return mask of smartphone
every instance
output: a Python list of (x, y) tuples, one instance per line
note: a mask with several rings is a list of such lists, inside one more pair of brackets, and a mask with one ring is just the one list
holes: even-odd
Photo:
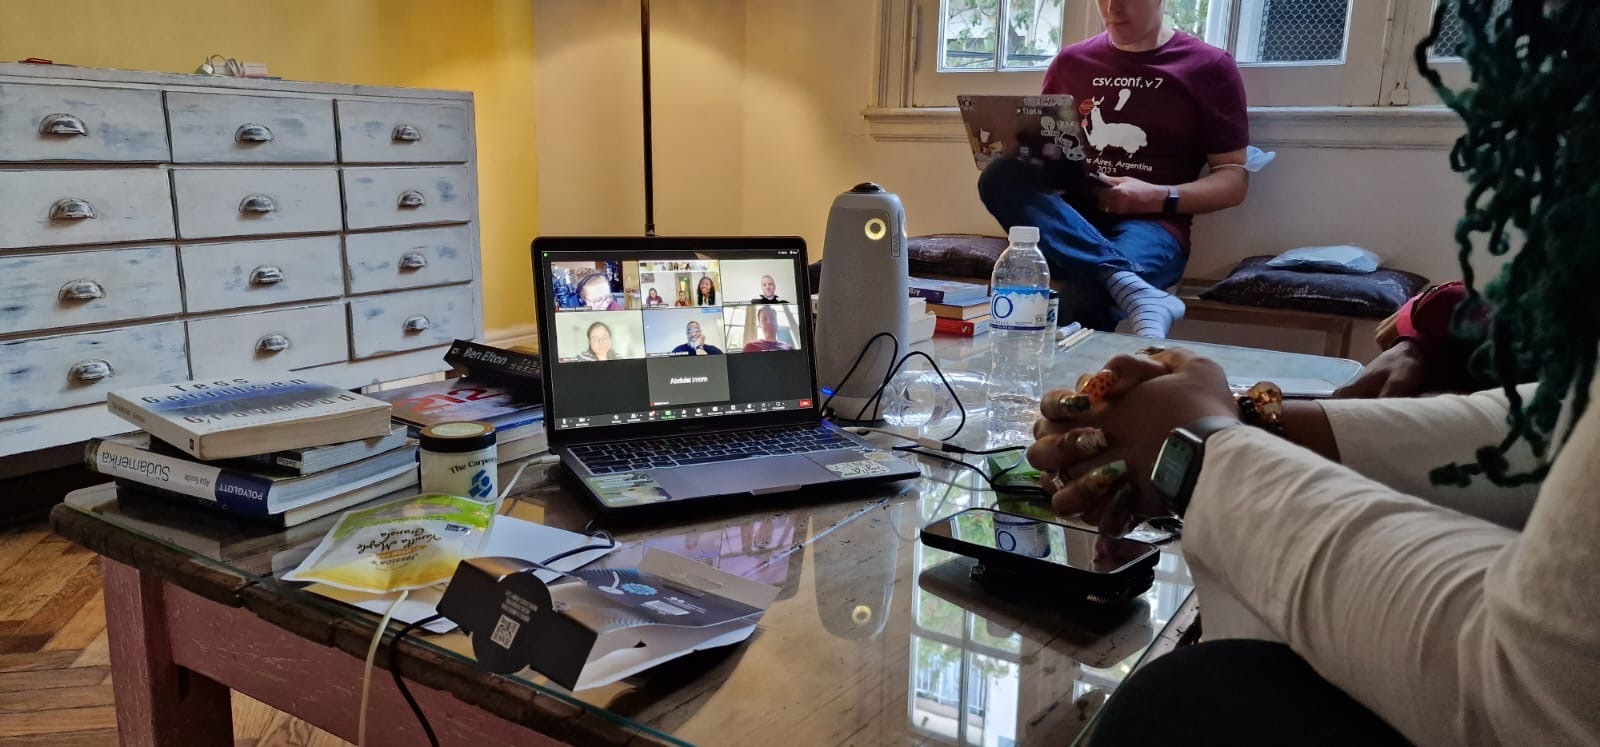
[(920, 534), (924, 545), (978, 559), (986, 577), (993, 571), (1000, 582), (1028, 581), (1037, 587), (1037, 579), (1049, 578), (1054, 591), (1072, 591), (1093, 602), (1107, 603), (1129, 600), (1150, 587), (1160, 551), (1154, 544), (1123, 538), (1113, 538), (1091, 531), (1025, 516), (987, 509), (968, 509), (926, 525)]

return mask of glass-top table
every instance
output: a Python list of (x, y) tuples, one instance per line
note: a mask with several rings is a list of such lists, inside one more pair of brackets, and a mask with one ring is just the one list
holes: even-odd
[[(554, 698), (648, 741), (696, 744), (760, 744), (777, 737), (794, 744), (901, 742), (988, 745), (1069, 741), (1158, 638), (1192, 593), (1190, 577), (1176, 542), (1164, 547), (1153, 587), (1130, 604), (1098, 610), (1052, 604), (1046, 589), (1035, 599), (995, 596), (968, 578), (969, 560), (921, 545), (917, 536), (923, 524), (967, 507), (996, 506), (996, 497), (970, 469), (923, 458), (923, 478), (813, 502), (754, 503), (744, 512), (705, 515), (668, 526), (610, 526), (581, 498), (562, 486), (554, 468), (528, 468), (505, 506), (504, 515), (576, 531), (604, 527), (615, 534), (620, 548), (597, 563), (603, 567), (635, 566), (647, 547), (669, 550), (781, 589), (754, 636), (743, 644), (693, 654), (615, 684), (573, 693), (526, 669), (506, 681), (539, 697)], [(371, 633), (377, 616), (300, 589), (280, 578), (305, 557), (335, 520), (332, 516), (281, 532), (118, 493), (108, 484), (71, 494), (62, 510), (74, 510), (248, 585), (280, 604), (315, 613)], [(1353, 361), (1193, 344), (1219, 361), (1230, 375), (1263, 378), (1321, 378), (1340, 384), (1360, 368)], [(1112, 356), (1144, 348), (1146, 339), (1098, 334), (1049, 360), (1048, 380), (1063, 387)], [(986, 340), (938, 338), (930, 348), (946, 372), (971, 376), (987, 367)], [(471, 666), (470, 641), (459, 632), (414, 639), (446, 661)], [(972, 408), (960, 441), (981, 440), (985, 426), (980, 408)], [(927, 425), (928, 435), (948, 436), (948, 421)], [(518, 464), (501, 465), (502, 479), (509, 479)], [(889, 435), (872, 437), (885, 447), (896, 443)]]

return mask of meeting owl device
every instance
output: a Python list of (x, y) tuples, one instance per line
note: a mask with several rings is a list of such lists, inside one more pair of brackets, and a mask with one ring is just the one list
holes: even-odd
[[(907, 351), (909, 278), (904, 210), (897, 196), (872, 183), (862, 183), (836, 198), (831, 208), (826, 228), (817, 319), (817, 351), (819, 393), (841, 420), (878, 420), (883, 410), (882, 398), (869, 409), (864, 410), (892, 366)], [(873, 337), (885, 332), (895, 339)]]

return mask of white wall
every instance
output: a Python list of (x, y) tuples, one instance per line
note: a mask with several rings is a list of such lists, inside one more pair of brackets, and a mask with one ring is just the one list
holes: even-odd
[[(697, 0), (654, 4), (658, 225), (662, 233), (801, 234), (818, 257), (829, 205), (835, 196), (861, 181), (875, 181), (901, 196), (911, 233), (999, 231), (975, 196), (976, 171), (964, 144), (953, 142), (887, 142), (873, 139), (862, 113), (872, 96), (878, 3), (866, 0)], [(1441, 280), (1459, 278), (1451, 232), (1466, 189), (1442, 148), (1404, 150), (1274, 146), (1279, 159), (1255, 179), (1246, 206), (1198, 220), (1189, 277), (1219, 277), (1241, 258), (1315, 244), (1354, 242), (1381, 254), (1389, 265)], [(637, 3), (620, 0), (535, 0), (541, 229), (548, 232), (640, 231)], [(1322, 349), (1315, 336), (1185, 323), (1178, 334), (1312, 352)]]

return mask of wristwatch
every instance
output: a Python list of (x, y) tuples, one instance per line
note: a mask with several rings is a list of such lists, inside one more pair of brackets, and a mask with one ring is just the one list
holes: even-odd
[(1173, 430), (1161, 448), (1151, 475), (1152, 486), (1167, 502), (1171, 510), (1180, 517), (1185, 514), (1203, 463), (1205, 442), (1213, 435), (1241, 423), (1238, 419), (1224, 416), (1210, 416)]
[(1177, 186), (1168, 186), (1168, 194), (1165, 200), (1163, 210), (1163, 214), (1168, 215), (1175, 215), (1178, 213), (1179, 193)]

